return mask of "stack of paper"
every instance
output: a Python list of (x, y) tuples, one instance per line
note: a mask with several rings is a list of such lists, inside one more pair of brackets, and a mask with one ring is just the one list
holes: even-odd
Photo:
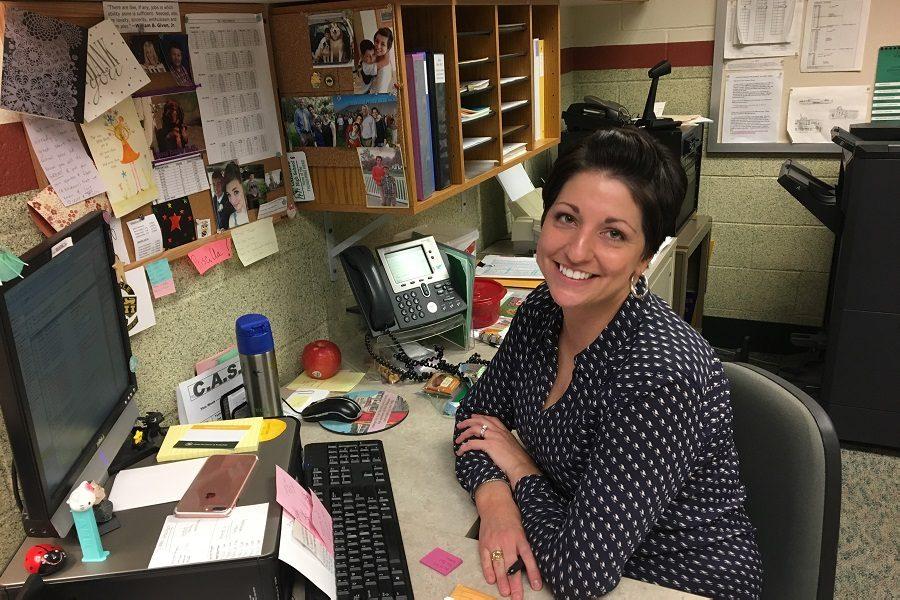
[(477, 146), (487, 142), (494, 138), (487, 136), (477, 136), (473, 137), (463, 137), (463, 149), (466, 150)]
[(527, 104), (529, 100), (523, 99), (519, 99), (521, 100), (516, 100), (504, 102), (501, 103), (501, 112), (505, 112), (513, 109)]
[(476, 268), (476, 277), (489, 277), (499, 282), (506, 287), (529, 288), (536, 288), (544, 279), (534, 257), (511, 257), (492, 255), (486, 255)]
[(513, 158), (527, 152), (527, 144), (523, 142), (519, 143), (503, 143), (503, 155), (505, 160)]
[(254, 452), (258, 449), (263, 420), (262, 416), (210, 423), (201, 423), (190, 425), (176, 425), (170, 427), (157, 455), (158, 462), (199, 458), (214, 455), (247, 452)]
[(491, 111), (490, 107), (485, 107), (469, 108), (463, 107), (460, 109), (461, 121), (463, 123), (474, 120), (489, 115)]
[(482, 79), (480, 80), (468, 81), (464, 81), (460, 83), (460, 93), (472, 91), (482, 90), (488, 88), (490, 84), (490, 80), (486, 79)]

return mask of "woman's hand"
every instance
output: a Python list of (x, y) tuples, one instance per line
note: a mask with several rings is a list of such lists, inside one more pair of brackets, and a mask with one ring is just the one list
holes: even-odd
[(456, 452), (457, 456), (461, 455), (468, 451), (479, 450), (486, 452), (496, 466), (505, 473), (513, 490), (521, 477), (532, 474), (541, 474), (539, 470), (531, 457), (498, 418), (490, 416), (474, 414), (469, 418), (461, 422), (456, 427), (462, 431), (454, 442), (461, 445)]
[[(479, 551), (484, 577), (488, 584), (496, 584), (501, 595), (505, 597), (511, 596), (513, 600), (522, 600), (524, 596), (521, 571), (509, 577), (505, 572), (520, 556), (525, 566), (525, 572), (530, 582), (531, 588), (536, 591), (541, 589), (542, 585), (541, 577), (521, 522), (521, 517), (507, 484), (502, 481), (492, 481), (481, 485), (476, 491), (475, 499), (480, 518), (479, 543)], [(492, 560), (492, 553), (502, 553), (502, 559)]]

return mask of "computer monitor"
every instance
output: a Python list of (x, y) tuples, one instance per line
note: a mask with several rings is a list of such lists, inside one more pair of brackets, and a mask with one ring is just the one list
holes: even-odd
[(121, 290), (113, 266), (115, 257), (108, 228), (100, 211), (86, 216), (21, 257), (26, 264), (21, 277), (0, 285), (0, 402), (9, 435), (18, 481), (17, 491), (26, 535), (37, 537), (64, 537), (73, 524), (65, 501), (72, 489), (83, 480), (106, 481), (106, 470), (130, 432), (138, 411), (133, 400), (137, 382), (130, 368), (131, 353)]

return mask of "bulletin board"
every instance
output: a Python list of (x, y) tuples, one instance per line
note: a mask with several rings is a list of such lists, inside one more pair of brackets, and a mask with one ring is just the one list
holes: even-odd
[[(163, 258), (171, 261), (185, 256), (193, 250), (215, 241), (231, 237), (230, 230), (217, 230), (212, 197), (210, 188), (187, 196), (194, 220), (210, 219), (211, 230), (209, 235), (136, 261), (134, 245), (127, 223), (135, 219), (153, 215), (153, 203), (148, 203), (121, 217), (123, 237), (131, 262), (124, 266), (124, 270), (130, 270)], [(5, 23), (5, 11), (10, 8), (18, 8), (52, 17), (83, 27), (90, 27), (105, 19), (102, 2), (7, 2), (0, 4), (0, 34)], [(194, 13), (214, 13), (218, 14), (237, 13), (262, 14), (264, 18), (269, 70), (271, 75), (276, 114), (279, 124), (281, 119), (273, 65), (271, 37), (268, 25), (268, 6), (261, 4), (198, 3), (183, 3), (178, 3), (184, 34), (185, 16)], [(261, 165), (265, 173), (280, 171), (281, 186), (268, 189), (259, 199), (259, 203), (271, 201), (282, 196), (288, 196), (288, 205), (292, 205), (290, 181), (283, 152), (278, 152), (274, 156), (253, 162), (252, 165)], [(169, 72), (147, 74), (151, 82), (140, 90), (140, 95), (156, 92), (163, 94), (171, 92), (175, 84), (173, 77)], [(44, 189), (49, 182), (29, 142), (33, 163), (39, 186)], [(247, 210), (250, 222), (255, 221), (259, 209), (253, 208)], [(136, 34), (123, 33), (123, 37), (127, 44)], [(205, 149), (200, 155), (205, 166), (209, 165)], [(280, 143), (284, 147), (283, 131), (278, 127)], [(274, 222), (285, 216), (283, 212), (273, 217)], [(204, 130), (204, 138), (213, 134)], [(90, 150), (85, 142), (85, 148), (90, 154)], [(79, 135), (84, 139), (79, 127)]]
[[(724, 124), (725, 88), (726, 79), (723, 72), (728, 62), (724, 58), (728, 25), (726, 17), (728, 5), (736, 0), (717, 0), (716, 9), (715, 41), (710, 103), (710, 117), (714, 122), (707, 145), (708, 152), (716, 153), (769, 154), (839, 154), (840, 148), (833, 143), (792, 143), (787, 131), (787, 119), (790, 90), (797, 87), (865, 85), (873, 87), (879, 47), (900, 44), (900, 3), (896, 0), (871, 0), (860, 71), (832, 72), (801, 72), (800, 55), (776, 57), (783, 62), (783, 83), (777, 142), (763, 143), (725, 143), (721, 141)], [(866, 105), (866, 116), (857, 122), (868, 122), (871, 108), (871, 90)], [(798, 52), (802, 52), (804, 27), (801, 22)], [(805, 17), (807, 0), (795, 0), (804, 4), (800, 12), (801, 18)]]

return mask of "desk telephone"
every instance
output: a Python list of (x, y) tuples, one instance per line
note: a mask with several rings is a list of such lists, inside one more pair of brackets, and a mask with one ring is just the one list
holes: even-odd
[(364, 246), (353, 246), (341, 253), (340, 258), (351, 288), (372, 334), (401, 331), (436, 322), (466, 311), (465, 301), (451, 285), (447, 256), (433, 238), (429, 236), (409, 241), (387, 245), (376, 249), (377, 260), (370, 249)]

